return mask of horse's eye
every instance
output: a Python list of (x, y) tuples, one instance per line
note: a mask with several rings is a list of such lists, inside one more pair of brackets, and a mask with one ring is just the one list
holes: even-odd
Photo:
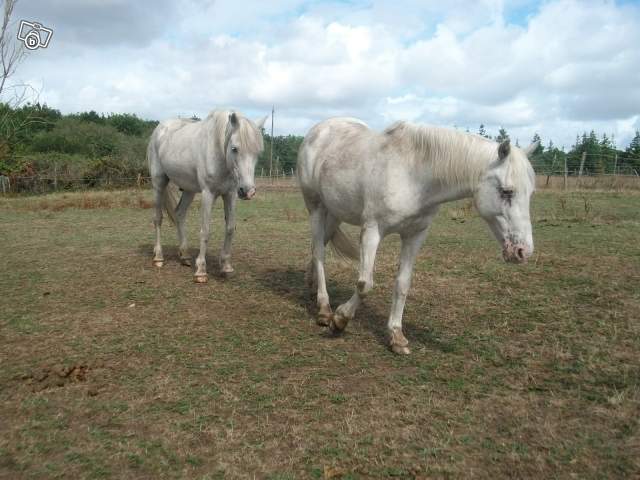
[(238, 151), (238, 147), (234, 146), (231, 147), (232, 152), (237, 153)]
[(502, 199), (509, 200), (513, 199), (514, 194), (514, 190), (510, 188), (499, 188), (499, 192)]

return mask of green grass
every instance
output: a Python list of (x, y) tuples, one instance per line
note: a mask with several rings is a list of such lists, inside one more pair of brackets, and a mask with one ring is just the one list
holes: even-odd
[[(386, 238), (378, 255), (375, 288), (343, 336), (333, 337), (316, 325), (303, 280), (309, 247), (308, 218), (297, 192), (263, 192), (254, 202), (240, 202), (233, 260), (237, 275), (228, 281), (217, 277), (217, 256), (222, 240), (222, 209), (217, 204), (209, 257), (210, 283), (194, 285), (191, 270), (178, 264), (175, 231), (168, 223), (163, 229), (166, 263), (161, 270), (151, 266), (153, 232), (148, 192), (119, 192), (58, 195), (0, 200), (0, 238), (2, 265), (0, 280), (0, 478), (489, 478), (637, 478), (640, 473), (639, 415), (640, 409), (640, 196), (636, 193), (536, 193), (533, 204), (535, 253), (529, 265), (518, 267), (501, 262), (499, 247), (465, 201), (444, 207), (418, 260), (403, 322), (413, 353), (408, 357), (394, 356), (383, 343), (399, 244), (397, 237)], [(348, 299), (355, 285), (356, 270), (329, 257), (327, 269), (332, 306)], [(60, 377), (55, 371), (86, 365), (86, 377)], [(197, 245), (197, 204), (189, 219), (189, 238)]]

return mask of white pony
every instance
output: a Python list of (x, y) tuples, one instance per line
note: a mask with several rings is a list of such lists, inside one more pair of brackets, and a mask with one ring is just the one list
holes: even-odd
[[(314, 126), (306, 136), (299, 153), (297, 165), (298, 178), (310, 217), (312, 236), (312, 255), (307, 278), (311, 288), (317, 291), (318, 324), (330, 326), (335, 333), (343, 330), (373, 285), (373, 271), (376, 252), (382, 237), (397, 232), (401, 238), (400, 260), (388, 325), (389, 345), (398, 354), (410, 354), (407, 341), (402, 331), (402, 316), (416, 257), (426, 237), (428, 229), (441, 204), (466, 197), (473, 197), (476, 208), (487, 223), (502, 246), (504, 259), (521, 264), (534, 252), (529, 210), (530, 198), (534, 189), (534, 172), (526, 156), (538, 146), (534, 143), (525, 150), (511, 146), (508, 140), (500, 144), (482, 137), (449, 129), (414, 125), (406, 122), (395, 123), (381, 133), (374, 132), (360, 120), (348, 118), (333, 118)], [(355, 293), (332, 314), (326, 287), (324, 267), (325, 246), (330, 241), (341, 255), (359, 260), (359, 276)], [(339, 228), (341, 222), (361, 226), (359, 253)]]
[[(235, 213), (236, 195), (244, 199), (251, 199), (256, 193), (254, 174), (258, 156), (263, 149), (263, 140), (261, 130), (267, 117), (256, 123), (236, 112), (213, 111), (202, 121), (172, 119), (160, 123), (153, 132), (147, 150), (150, 174), (155, 195), (155, 213), (154, 222), (156, 233), (153, 263), (160, 268), (164, 263), (160, 235), (163, 207), (177, 226), (180, 258), (183, 264), (190, 265), (185, 232), (186, 213), (197, 192), (202, 192), (200, 250), (196, 262), (195, 282), (204, 283), (208, 280), (205, 258), (209, 236), (211, 209), (218, 195), (223, 197), (226, 227), (224, 243), (220, 257), (220, 267), (223, 275), (231, 274), (233, 270), (231, 263), (231, 245), (235, 229)], [(183, 191), (178, 205), (166, 189), (170, 180)]]

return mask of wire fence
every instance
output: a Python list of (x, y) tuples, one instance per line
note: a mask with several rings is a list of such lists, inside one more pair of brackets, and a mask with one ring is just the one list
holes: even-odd
[[(613, 161), (604, 162), (602, 156), (592, 156), (584, 155), (578, 160), (574, 159), (552, 160), (544, 159), (531, 161), (536, 173), (538, 188), (567, 189), (635, 189), (640, 190), (640, 163), (618, 162), (616, 157)], [(113, 175), (76, 177), (56, 174), (41, 175), (37, 174), (24, 176), (0, 176), (0, 191), (1, 195), (26, 194), (42, 194), (67, 191), (104, 190), (131, 188), (145, 189), (151, 186), (150, 177), (142, 174), (135, 176), (119, 176)], [(256, 172), (256, 181), (258, 188), (278, 190), (296, 188), (295, 172), (292, 168), (269, 172), (268, 169), (260, 168)]]
[[(141, 174), (135, 177), (106, 176), (102, 177), (82, 177), (42, 175), (18, 176), (0, 176), (0, 195), (28, 194), (34, 195), (70, 191), (101, 190), (112, 190), (132, 188), (147, 189), (151, 187), (151, 178)], [(295, 172), (291, 170), (287, 172), (273, 172), (271, 176), (256, 175), (256, 183), (258, 188), (273, 190), (290, 189), (296, 188)]]

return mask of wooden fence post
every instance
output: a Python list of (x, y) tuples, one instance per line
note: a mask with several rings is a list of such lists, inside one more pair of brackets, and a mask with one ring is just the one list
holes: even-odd
[(565, 155), (564, 162), (564, 190), (566, 190), (567, 189), (568, 179), (567, 157)]
[(54, 191), (57, 191), (58, 187), (57, 176), (57, 162), (54, 162)]
[(557, 154), (554, 154), (554, 159), (553, 157), (552, 165), (549, 172), (548, 173), (546, 181), (545, 187), (549, 187), (550, 177), (553, 173), (557, 158)]
[(587, 151), (583, 152), (580, 165), (578, 177), (582, 177), (584, 165), (586, 158), (586, 152)]

